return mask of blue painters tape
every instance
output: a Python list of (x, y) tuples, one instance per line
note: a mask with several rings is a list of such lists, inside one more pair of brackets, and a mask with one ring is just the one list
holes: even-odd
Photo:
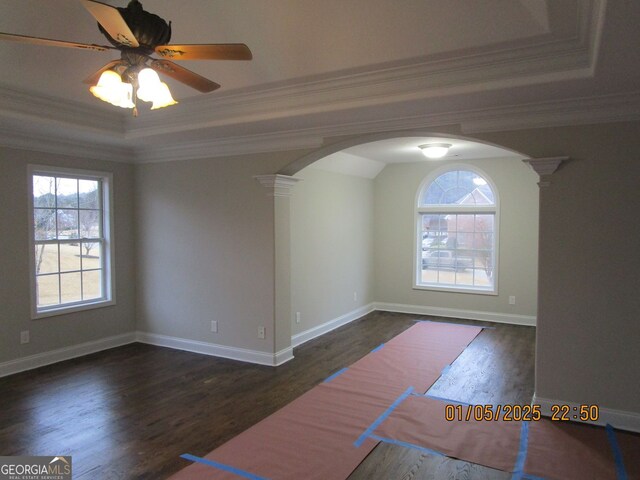
[(384, 343), (381, 344), (372, 350), (371, 353), (373, 353), (379, 350), (384, 347)]
[(457, 404), (467, 406), (472, 406), (471, 404), (464, 402), (456, 400), (446, 398), (432, 395), (427, 392), (424, 396), (433, 399), (441, 401), (446, 403), (453, 404)]
[(397, 445), (414, 449), (438, 456), (447, 456), (440, 452), (424, 447), (406, 442), (401, 441), (382, 437), (375, 435), (371, 435), (370, 438), (383, 442)]
[(441, 372), (441, 376), (443, 376), (448, 373), (448, 372), (451, 368), (451, 367), (450, 363), (443, 368)]
[(522, 479), (524, 474), (523, 471), (526, 458), (527, 454), (528, 440), (529, 428), (529, 421), (523, 421), (521, 427), (519, 450), (517, 456), (513, 474), (512, 480), (518, 480)]
[(359, 447), (392, 412), (401, 403), (413, 392), (413, 387), (409, 386), (407, 390), (400, 395), (370, 426), (362, 433), (354, 443), (354, 446)]
[(334, 379), (339, 376), (343, 373), (349, 369), (346, 367), (338, 371), (333, 374), (325, 379), (324, 382), (325, 383), (332, 381)]
[(191, 461), (201, 463), (221, 470), (226, 471), (251, 480), (269, 480), (264, 477), (261, 477), (245, 471), (238, 469), (234, 467), (219, 463), (214, 461), (188, 454), (184, 454), (180, 456), (180, 457)]
[(624, 464), (623, 459), (622, 453), (619, 447), (614, 428), (610, 424), (606, 424), (606, 430), (607, 436), (613, 453), (615, 462), (617, 479), (620, 480), (627, 480), (628, 478)]

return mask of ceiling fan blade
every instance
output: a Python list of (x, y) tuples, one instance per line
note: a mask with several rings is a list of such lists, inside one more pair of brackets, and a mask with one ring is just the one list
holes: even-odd
[(115, 60), (110, 62), (105, 65), (100, 69), (85, 79), (84, 78), (83, 83), (91, 85), (96, 85), (102, 73), (108, 70), (112, 69), (118, 65), (121, 64), (121, 60)]
[(122, 44), (131, 47), (138, 47), (139, 43), (117, 8), (111, 6), (103, 3), (92, 0), (81, 0), (84, 6), (112, 38)]
[(207, 93), (220, 88), (220, 85), (187, 69), (167, 60), (153, 60), (150, 65), (151, 68), (158, 72), (166, 75), (199, 91), (205, 93)]
[(252, 60), (252, 54), (249, 48), (244, 44), (194, 44), (190, 45), (161, 45), (156, 47), (155, 50), (161, 56), (175, 60)]
[(0, 40), (5, 40), (30, 44), (51, 46), (73, 48), (85, 49), (99, 51), (105, 51), (109, 49), (114, 49), (114, 47), (100, 45), (79, 43), (57, 40), (36, 37), (2, 33), (0, 31)]

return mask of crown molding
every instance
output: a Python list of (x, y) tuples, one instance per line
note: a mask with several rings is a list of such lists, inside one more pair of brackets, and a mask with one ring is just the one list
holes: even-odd
[(59, 136), (45, 135), (41, 133), (28, 133), (0, 128), (0, 146), (17, 149), (84, 158), (129, 163), (134, 162), (135, 156), (133, 149), (125, 146), (111, 145), (99, 145), (95, 143), (73, 139), (69, 139)]
[(462, 131), (466, 133), (477, 133), (510, 130), (515, 130), (601, 123), (608, 123), (640, 120), (640, 91), (635, 91), (590, 97), (581, 97), (559, 100), (523, 104), (460, 112)]
[(58, 135), (36, 131), (23, 132), (0, 127), (0, 144), (9, 147), (107, 160), (142, 163), (161, 162), (291, 150), (314, 149), (323, 145), (326, 138), (347, 135), (362, 135), (386, 131), (396, 131), (458, 125), (462, 134), (468, 134), (497, 131), (503, 131), (640, 120), (640, 91), (594, 97), (584, 97), (554, 101), (431, 114), (327, 124), (301, 129), (219, 138), (212, 136), (203, 140), (178, 142), (175, 136), (152, 144), (133, 147), (131, 141), (118, 144), (100, 144), (95, 141), (87, 141), (85, 137), (68, 138), (66, 129), (60, 130)]
[(340, 123), (309, 128), (252, 135), (203, 140), (199, 142), (175, 143), (168, 146), (157, 145), (139, 152), (136, 158), (138, 162), (147, 163), (267, 152), (318, 148), (323, 145), (326, 138), (347, 135), (362, 135), (388, 131), (410, 130), (448, 125), (459, 125), (461, 133), (468, 134), (487, 132), (517, 130), (640, 120), (640, 91), (596, 97), (583, 97), (559, 101), (554, 101), (433, 114)]
[(275, 132), (271, 133), (221, 138), (211, 138), (198, 141), (193, 141), (178, 143), (174, 141), (170, 144), (159, 143), (137, 148), (135, 158), (136, 163), (153, 163), (184, 160), (262, 153), (292, 150), (312, 149), (320, 147), (323, 142), (323, 137), (313, 130)]
[(31, 92), (22, 91), (0, 84), (0, 117), (8, 121), (18, 121), (46, 125), (51, 128), (72, 128), (83, 132), (120, 140), (125, 139), (125, 128), (124, 115), (119, 112), (114, 112), (100, 108), (93, 108), (84, 104)]

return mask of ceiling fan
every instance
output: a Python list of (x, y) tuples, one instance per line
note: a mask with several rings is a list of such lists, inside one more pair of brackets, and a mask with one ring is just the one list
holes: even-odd
[[(252, 60), (252, 53), (245, 44), (195, 44), (169, 45), (171, 34), (171, 23), (154, 14), (144, 11), (139, 0), (131, 0), (126, 8), (115, 7), (93, 0), (80, 0), (84, 6), (97, 21), (99, 30), (113, 46), (80, 43), (4, 33), (0, 33), (0, 39), (31, 44), (102, 51), (120, 50), (120, 59), (112, 61), (85, 79), (84, 83), (93, 85), (90, 90), (96, 97), (118, 106), (135, 109), (133, 114), (137, 116), (136, 99), (153, 102), (152, 110), (175, 104), (166, 84), (159, 81), (158, 72), (204, 93), (218, 89), (220, 85), (175, 63), (170, 60)], [(154, 53), (163, 58), (151, 57)]]

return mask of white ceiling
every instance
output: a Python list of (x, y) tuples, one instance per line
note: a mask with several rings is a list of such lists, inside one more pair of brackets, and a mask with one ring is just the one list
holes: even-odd
[[(143, 107), (139, 117), (95, 99), (81, 81), (118, 54), (0, 42), (0, 143), (17, 148), (31, 148), (127, 161), (155, 161), (318, 146), (329, 136), (458, 124), (462, 133), (495, 129), (633, 119), (640, 116), (640, 2), (613, 0), (260, 0), (142, 0), (144, 8), (172, 22), (172, 43), (246, 42), (255, 56), (251, 62), (191, 61), (180, 64), (223, 85), (220, 90), (204, 95), (168, 80), (179, 105), (152, 112)], [(93, 19), (77, 0), (1, 0), (0, 5), (0, 32), (88, 43), (106, 44)], [(127, 0), (107, 0), (113, 6), (126, 6)]]

